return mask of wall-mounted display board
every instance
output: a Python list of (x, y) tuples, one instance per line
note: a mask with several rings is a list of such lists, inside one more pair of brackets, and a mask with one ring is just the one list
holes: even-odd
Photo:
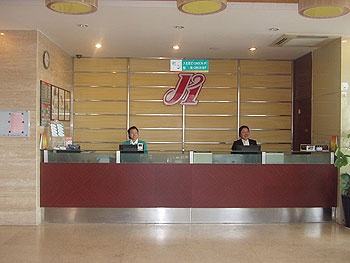
[(55, 86), (52, 85), (51, 88), (51, 119), (54, 120), (58, 120), (59, 118), (59, 88)]
[(71, 99), (71, 92), (60, 88), (51, 84), (41, 80), (40, 83), (40, 99), (41, 105), (40, 114), (41, 112), (40, 125), (45, 126), (49, 125), (51, 120), (70, 121)]
[(3, 137), (29, 137), (29, 128), (30, 126), (29, 111), (15, 111), (3, 110), (1, 111), (0, 112), (0, 136)]
[(42, 81), (40, 81), (40, 125), (43, 126), (47, 126), (49, 123), (50, 125), (51, 115), (51, 86), (49, 83)]
[(71, 92), (60, 88), (56, 86), (52, 85), (51, 86), (51, 120), (68, 121), (70, 120), (70, 110)]
[(65, 90), (64, 97), (64, 120), (66, 121), (70, 121), (71, 100), (71, 94), (70, 92)]

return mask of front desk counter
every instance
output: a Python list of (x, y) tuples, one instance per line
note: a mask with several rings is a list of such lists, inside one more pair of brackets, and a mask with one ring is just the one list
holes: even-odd
[(337, 203), (337, 170), (333, 165), (334, 154), (330, 152), (294, 153), (262, 152), (264, 153), (238, 154), (196, 152), (191, 151), (178, 153), (164, 152), (150, 152), (146, 154), (124, 154), (119, 152), (97, 151), (76, 152), (54, 151), (44, 150), (42, 154), (41, 171), (41, 192), (42, 222), (80, 223), (89, 222), (112, 223), (124, 222), (133, 223), (257, 223), (280, 222), (326, 222), (334, 220)]

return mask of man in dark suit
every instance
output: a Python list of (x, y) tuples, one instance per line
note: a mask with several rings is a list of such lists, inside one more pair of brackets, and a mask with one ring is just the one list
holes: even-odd
[(239, 133), (240, 139), (235, 141), (234, 142), (231, 149), (233, 151), (238, 150), (237, 147), (239, 145), (249, 146), (250, 145), (257, 145), (257, 143), (255, 140), (251, 139), (249, 139), (250, 133), (249, 127), (245, 125), (244, 125), (239, 128)]

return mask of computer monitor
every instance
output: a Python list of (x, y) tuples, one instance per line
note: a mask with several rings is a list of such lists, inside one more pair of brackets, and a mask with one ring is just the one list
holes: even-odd
[(244, 146), (242, 145), (238, 145), (236, 150), (235, 150), (230, 153), (235, 154), (242, 156), (241, 157), (241, 161), (242, 163), (257, 164), (261, 164), (262, 157), (261, 152), (261, 146), (255, 145)]
[(236, 150), (233, 152), (242, 153), (257, 153), (261, 152), (261, 146), (259, 145), (252, 145), (246, 146), (242, 145), (238, 145)]
[(119, 151), (122, 153), (142, 153), (145, 151), (140, 151), (138, 150), (138, 146), (136, 145), (121, 144), (120, 146), (119, 144)]

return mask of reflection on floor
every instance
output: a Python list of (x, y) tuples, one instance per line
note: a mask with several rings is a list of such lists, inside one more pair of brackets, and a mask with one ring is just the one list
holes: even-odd
[(234, 224), (43, 224), (39, 226), (0, 226), (0, 263), (26, 262), (82, 262), (87, 263), (91, 262), (132, 263), (142, 262), (153, 263), (184, 263), (188, 262), (211, 263), (237, 262), (241, 263), (294, 262), (337, 263), (350, 262), (350, 231), (343, 226), (333, 223), (305, 223), (301, 224), (248, 224), (244, 225)]

